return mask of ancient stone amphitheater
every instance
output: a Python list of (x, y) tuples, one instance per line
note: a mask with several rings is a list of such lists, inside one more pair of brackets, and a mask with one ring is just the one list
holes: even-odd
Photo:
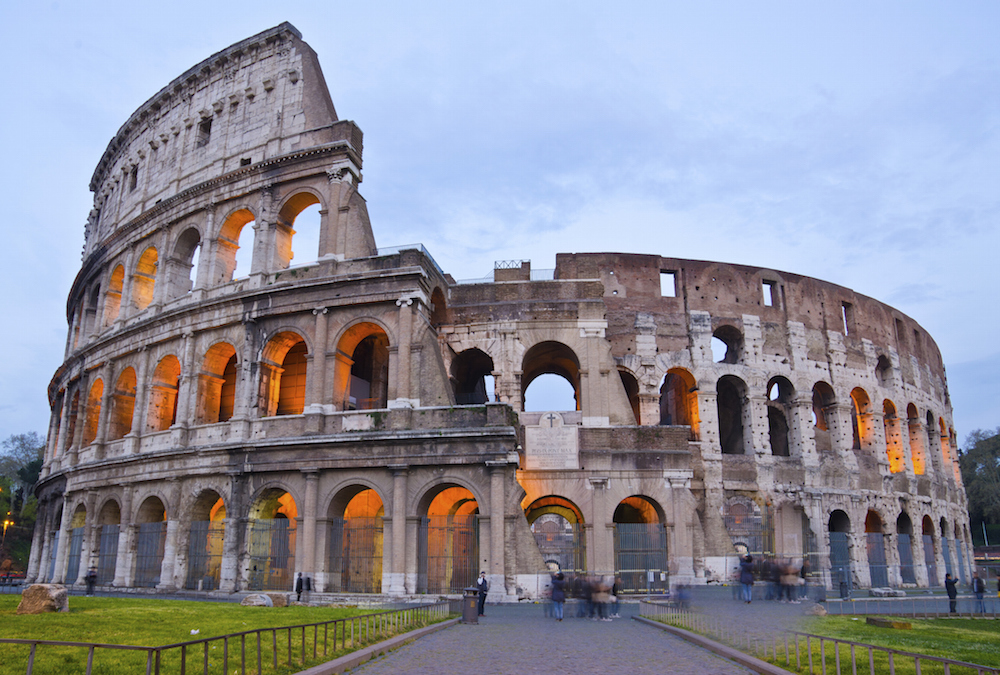
[[(92, 566), (103, 586), (211, 593), (290, 589), (300, 571), (318, 593), (406, 595), (456, 593), (485, 569), (491, 580), (491, 602), (535, 596), (553, 569), (618, 575), (624, 593), (727, 580), (740, 552), (803, 563), (827, 586), (939, 586), (946, 571), (966, 575), (971, 544), (944, 367), (934, 340), (909, 316), (845, 287), (775, 270), (642, 254), (559, 254), (553, 271), (531, 270), (530, 261), (497, 262), (491, 279), (456, 283), (421, 245), (378, 248), (361, 193), (362, 132), (354, 122), (338, 119), (316, 55), (292, 25), (286, 23), (235, 44), (189, 69), (143, 104), (113, 137), (93, 174), (94, 207), (87, 222), (83, 264), (68, 296), (66, 356), (50, 383), (51, 418), (28, 579), (79, 584)], [(554, 378), (570, 392), (541, 412), (524, 412), (525, 393), (533, 383)], [(319, 212), (311, 227), (298, 216)]]

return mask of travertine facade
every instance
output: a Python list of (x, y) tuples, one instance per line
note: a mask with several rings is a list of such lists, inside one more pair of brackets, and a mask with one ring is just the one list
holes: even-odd
[[(817, 279), (736, 265), (631, 254), (562, 254), (551, 279), (531, 281), (530, 263), (498, 264), (493, 282), (457, 283), (420, 247), (378, 250), (361, 195), (362, 133), (353, 122), (338, 120), (316, 56), (292, 26), (284, 24), (234, 45), (187, 71), (136, 111), (107, 147), (91, 182), (96, 202), (87, 224), (83, 264), (69, 296), (67, 357), (50, 384), (52, 412), (29, 579), (78, 583), (91, 565), (104, 585), (227, 592), (290, 588), (295, 572), (304, 572), (320, 592), (409, 594), (455, 592), (486, 569), (495, 601), (535, 595), (549, 565), (619, 574), (628, 590), (723, 580), (740, 550), (809, 561), (827, 584), (937, 586), (946, 569), (965, 575), (970, 541), (943, 363), (933, 340), (913, 320), (885, 304)], [(572, 385), (573, 398), (553, 413), (523, 412), (524, 393), (537, 377), (555, 375)], [(296, 217), (316, 204), (320, 215), (318, 251), (297, 250)], [(238, 249), (253, 249), (248, 271), (237, 268)]]

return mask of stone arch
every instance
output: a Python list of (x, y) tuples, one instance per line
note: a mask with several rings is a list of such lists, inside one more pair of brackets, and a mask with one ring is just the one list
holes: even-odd
[[(310, 224), (308, 231), (295, 228), (299, 216), (307, 209), (313, 206), (318, 206), (320, 211), (325, 211), (326, 207), (319, 195), (308, 188), (298, 188), (284, 200), (278, 213), (274, 259), (272, 263), (272, 269), (285, 269), (298, 257), (296, 264), (305, 264), (317, 260), (320, 256), (322, 246), (321, 241), (321, 223)], [(316, 247), (312, 252), (299, 248), (295, 235), (299, 234), (299, 240), (306, 240), (310, 243), (315, 243)]]
[(118, 318), (120, 313), (125, 271), (123, 264), (118, 264), (113, 269), (109, 279), (105, 293), (103, 324), (104, 327), (110, 327)]
[(857, 386), (851, 392), (850, 397), (852, 402), (851, 413), (853, 441), (853, 449), (858, 450), (870, 447), (872, 438), (871, 419), (871, 403), (867, 391)]
[(117, 567), (118, 547), (121, 531), (121, 510), (119, 501), (116, 497), (112, 496), (105, 499), (98, 511), (97, 524), (98, 549), (97, 574), (97, 583), (101, 585), (110, 585), (114, 580)]
[(141, 502), (136, 512), (136, 520), (137, 526), (134, 585), (138, 587), (154, 587), (161, 583), (160, 577), (165, 549), (167, 522), (167, 513), (163, 501), (157, 495), (149, 495)]
[(888, 587), (888, 569), (886, 556), (885, 543), (884, 521), (881, 515), (874, 509), (869, 509), (866, 516), (865, 527), (869, 571), (871, 587)]
[(444, 324), (450, 323), (445, 292), (439, 287), (435, 287), (431, 295), (431, 314), (430, 319), (431, 325), (436, 328)]
[(851, 563), (851, 519), (845, 511), (838, 509), (831, 512), (828, 522), (828, 531), (830, 547), (831, 582), (834, 588), (839, 588), (841, 597), (849, 597), (849, 592), (854, 584)]
[[(669, 587), (668, 540), (665, 513), (657, 501), (645, 495), (636, 494), (621, 500), (615, 509), (612, 520), (614, 524), (614, 538), (615, 576), (621, 580), (621, 593), (637, 593), (647, 590), (661, 592)], [(653, 581), (649, 582), (651, 572)]]
[(881, 354), (878, 358), (875, 370), (876, 379), (882, 387), (889, 387), (892, 385), (893, 373), (891, 363), (887, 355)]
[(151, 432), (155, 432), (168, 430), (176, 421), (178, 395), (181, 372), (180, 363), (176, 356), (172, 354), (168, 354), (160, 359), (154, 371), (149, 390), (146, 428)]
[(938, 586), (941, 582), (937, 569), (937, 551), (938, 547), (933, 520), (929, 515), (924, 515), (921, 522), (921, 532), (924, 554), (924, 563), (927, 571), (929, 587)]
[(335, 402), (343, 410), (365, 410), (387, 408), (389, 385), (389, 336), (384, 326), (371, 320), (361, 320), (346, 328), (337, 342), (335, 373)]
[(824, 381), (814, 383), (812, 390), (812, 410), (814, 426), (814, 440), (817, 451), (821, 453), (830, 453), (833, 449), (832, 439), (830, 431), (830, 421), (828, 413), (836, 403), (836, 396), (832, 387)]
[(252, 590), (266, 590), (287, 591), (292, 589), (292, 577), (295, 567), (295, 556), (298, 513), (296, 500), (290, 492), (278, 486), (270, 485), (260, 490), (252, 502), (248, 515), (248, 550), (247, 589)]
[(744, 419), (746, 415), (745, 403), (747, 389), (745, 383), (736, 376), (726, 375), (719, 379), (717, 383), (717, 407), (720, 445), (723, 454), (746, 454), (746, 435), (744, 431)]
[(184, 588), (191, 590), (211, 591), (219, 588), (221, 580), (221, 571), (227, 512), (225, 500), (219, 492), (211, 488), (205, 488), (199, 492), (189, 507), (189, 521), (187, 551), (188, 565)]
[(897, 547), (900, 564), (900, 581), (905, 584), (916, 584), (916, 578), (914, 564), (912, 539), (913, 535), (913, 525), (909, 515), (902, 509), (896, 521), (896, 529)]
[(521, 390), (522, 410), (525, 409), (526, 394), (532, 383), (539, 377), (545, 375), (555, 375), (565, 380), (573, 388), (573, 410), (582, 410), (579, 370), (580, 363), (576, 353), (569, 347), (563, 343), (555, 341), (543, 341), (535, 344), (526, 350), (522, 362)]
[(200, 255), (202, 240), (201, 232), (197, 227), (189, 226), (177, 237), (172, 251), (166, 261), (166, 269), (167, 299), (173, 299), (182, 296), (191, 291), (196, 281), (192, 274), (196, 269)]
[(383, 499), (376, 489), (367, 485), (356, 483), (340, 488), (331, 500), (326, 514), (329, 522), (327, 592), (381, 593), (384, 549), (383, 526), (385, 512)]
[(79, 388), (75, 386), (70, 401), (69, 413), (67, 423), (67, 431), (65, 444), (67, 448), (73, 447), (75, 440), (75, 435), (79, 412), (80, 392)]
[(234, 414), (236, 389), (239, 365), (237, 352), (233, 346), (227, 342), (217, 342), (207, 350), (199, 377), (196, 416), (198, 423), (209, 424), (228, 421)]
[[(250, 274), (252, 269), (239, 269), (237, 257), (241, 246), (245, 226), (256, 221), (256, 216), (249, 208), (239, 208), (227, 215), (223, 222), (216, 240), (216, 258), (215, 262), (216, 272), (215, 283), (226, 283), (238, 277), (244, 277)], [(240, 258), (246, 258), (240, 254)], [(253, 245), (251, 248), (251, 258)]]
[(902, 425), (893, 402), (887, 398), (883, 400), (883, 422), (886, 445), (886, 454), (891, 473), (903, 472), (906, 468), (905, 457), (902, 440)]
[(87, 509), (84, 503), (80, 502), (74, 507), (72, 516), (70, 520), (69, 549), (65, 579), (65, 583), (69, 585), (76, 583), (81, 576), (85, 553), (83, 549), (84, 538), (88, 516)]
[(260, 362), (260, 384), (258, 408), (262, 417), (280, 415), (297, 415), (303, 413), (306, 395), (308, 346), (304, 337), (294, 330), (283, 330), (269, 339), (262, 350)]
[(639, 393), (639, 384), (634, 374), (625, 368), (619, 367), (618, 371), (621, 383), (634, 416), (635, 425), (640, 425), (642, 419), (640, 406)]
[(456, 592), (473, 584), (478, 576), (479, 567), (478, 528), (479, 500), (471, 488), (446, 479), (441, 479), (425, 489), (417, 501), (417, 512), (421, 517), (418, 539), (418, 592), (439, 593)]
[(122, 438), (131, 431), (135, 404), (137, 384), (135, 370), (131, 367), (127, 367), (122, 370), (117, 380), (111, 399), (111, 409), (108, 420), (108, 440), (116, 440)]
[(912, 463), (915, 475), (923, 475), (926, 470), (926, 455), (925, 446), (926, 438), (925, 434), (921, 433), (921, 422), (919, 413), (917, 407), (912, 403), (907, 404), (907, 422)]
[(659, 403), (660, 416), (659, 425), (676, 425), (689, 426), (691, 430), (690, 440), (700, 440), (700, 422), (697, 395), (698, 385), (690, 372), (682, 368), (671, 368), (664, 376), (659, 389), (660, 396)]
[(938, 417), (938, 429), (940, 437), (939, 445), (944, 469), (947, 474), (951, 474), (952, 461), (950, 443), (950, 437), (947, 425), (943, 417)]
[(774, 376), (768, 383), (767, 409), (769, 430), (769, 437), (772, 455), (787, 457), (791, 455), (790, 449), (789, 426), (788, 420), (792, 412), (792, 406), (795, 396), (795, 391), (791, 382), (783, 376)]
[(733, 325), (725, 324), (717, 327), (713, 332), (712, 340), (713, 344), (713, 360), (718, 363), (734, 364), (739, 363), (742, 357), (744, 348), (744, 338), (740, 329)]
[(96, 440), (100, 416), (102, 399), (104, 386), (102, 379), (97, 378), (90, 387), (85, 410), (84, 427), (82, 441), (82, 446), (88, 446)]
[(477, 348), (469, 348), (456, 355), (451, 364), (451, 380), (457, 405), (477, 405), (489, 402), (494, 368), (494, 362), (489, 355)]
[(551, 573), (559, 571), (582, 573), (587, 569), (584, 521), (583, 513), (576, 504), (567, 498), (556, 495), (549, 495), (535, 500), (525, 508), (524, 512), (542, 556)]
[(132, 298), (135, 309), (140, 311), (145, 309), (153, 301), (156, 280), (158, 261), (158, 253), (155, 247), (149, 246), (141, 254), (135, 268), (132, 283)]

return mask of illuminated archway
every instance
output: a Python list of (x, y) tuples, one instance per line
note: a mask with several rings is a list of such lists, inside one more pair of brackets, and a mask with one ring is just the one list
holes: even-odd
[(581, 511), (573, 502), (563, 497), (551, 495), (537, 499), (525, 508), (525, 516), (529, 523), (540, 552), (548, 567), (550, 572), (561, 571), (579, 574), (586, 571), (586, 549), (584, 519)]
[(214, 280), (216, 284), (228, 282), (235, 278), (241, 278), (249, 275), (252, 268), (252, 260), (253, 246), (242, 246), (245, 237), (246, 225), (253, 223), (255, 219), (255, 215), (246, 209), (240, 209), (229, 215), (220, 230), (216, 243), (216, 272)]
[(345, 331), (338, 342), (335, 378), (335, 401), (344, 410), (367, 410), (386, 408), (388, 403), (389, 369), (389, 339), (384, 329), (376, 324), (367, 321), (353, 325)]
[(418, 591), (430, 593), (455, 593), (474, 584), (479, 572), (479, 533), (478, 522), (479, 506), (472, 492), (464, 487), (453, 484), (441, 484), (422, 497), (419, 511), (422, 515), (419, 536), (418, 568), (419, 572)]
[(235, 347), (225, 342), (213, 345), (206, 353), (199, 379), (199, 390), (196, 416), (200, 424), (209, 424), (228, 421), (232, 416), (234, 411), (237, 374), (237, 358)]
[(96, 438), (100, 416), (102, 399), (104, 386), (102, 380), (99, 378), (94, 381), (90, 388), (86, 404), (84, 426), (82, 441), (82, 446), (90, 445)]
[(213, 591), (219, 588), (221, 577), (221, 570), (225, 529), (226, 509), (224, 501), (216, 491), (209, 489), (200, 491), (192, 506), (190, 516), (191, 520), (188, 541), (188, 566), (185, 587), (190, 590)]
[(290, 415), (302, 414), (305, 404), (307, 374), (306, 361), (308, 350), (304, 339), (293, 331), (284, 331), (271, 338), (263, 351), (260, 363), (260, 375), (261, 379), (259, 408), (261, 416)]
[(374, 489), (361, 485), (353, 485), (338, 492), (329, 507), (328, 514), (330, 529), (328, 560), (327, 592), (380, 593), (383, 567), (383, 528), (384, 508), (382, 500)]
[(291, 494), (279, 488), (268, 488), (259, 495), (251, 507), (248, 518), (249, 579), (247, 587), (251, 590), (291, 590), (295, 565), (295, 550), (298, 512), (296, 503)]
[(697, 395), (698, 386), (692, 374), (685, 369), (673, 368), (667, 372), (660, 387), (660, 416), (659, 425), (685, 425), (691, 428), (691, 440), (698, 440), (700, 436), (700, 425)]
[(131, 431), (136, 395), (136, 375), (132, 367), (126, 367), (119, 376), (111, 399), (111, 409), (108, 422), (109, 426), (108, 433), (108, 440), (114, 440), (122, 438)]
[(148, 247), (141, 255), (135, 269), (132, 282), (132, 295), (134, 307), (138, 310), (143, 310), (153, 301), (158, 261), (158, 255), (155, 247)]
[(160, 575), (165, 549), (167, 522), (166, 510), (161, 500), (154, 495), (145, 499), (140, 506), (137, 515), (138, 530), (136, 540), (134, 585), (138, 587), (155, 587), (161, 582)]
[(621, 580), (620, 593), (663, 592), (669, 589), (669, 577), (667, 539), (667, 532), (663, 510), (653, 499), (640, 495), (633, 495), (622, 500), (616, 507), (613, 518), (614, 528), (615, 576)]
[(176, 421), (178, 392), (181, 372), (179, 361), (175, 355), (169, 354), (162, 358), (154, 371), (149, 393), (149, 403), (147, 413), (147, 429), (152, 432), (168, 430)]

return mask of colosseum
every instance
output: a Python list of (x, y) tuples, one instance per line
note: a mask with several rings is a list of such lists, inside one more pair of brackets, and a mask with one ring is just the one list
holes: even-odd
[[(338, 118), (316, 55), (287, 22), (229, 47), (184, 72), (134, 112), (109, 143), (93, 175), (82, 265), (68, 296), (66, 357), (49, 384), (51, 414), (28, 579), (79, 585), (92, 566), (101, 586), (149, 592), (230, 593), (290, 589), (300, 571), (318, 594), (456, 594), (485, 570), (493, 603), (537, 597), (553, 569), (618, 575), (622, 592), (662, 591), (670, 585), (726, 582), (740, 553), (804, 562), (826, 587), (936, 587), (947, 572), (966, 578), (971, 542), (944, 366), (935, 341), (913, 319), (886, 304), (824, 281), (770, 269), (644, 254), (559, 253), (553, 271), (532, 270), (530, 261), (496, 261), (492, 277), (463, 283), (444, 272), (422, 245), (379, 248), (361, 195), (363, 135), (356, 123)], [(524, 394), (539, 377), (564, 383), (569, 393), (543, 411), (526, 411)], [(300, 213), (318, 211), (312, 247), (304, 249)]]

